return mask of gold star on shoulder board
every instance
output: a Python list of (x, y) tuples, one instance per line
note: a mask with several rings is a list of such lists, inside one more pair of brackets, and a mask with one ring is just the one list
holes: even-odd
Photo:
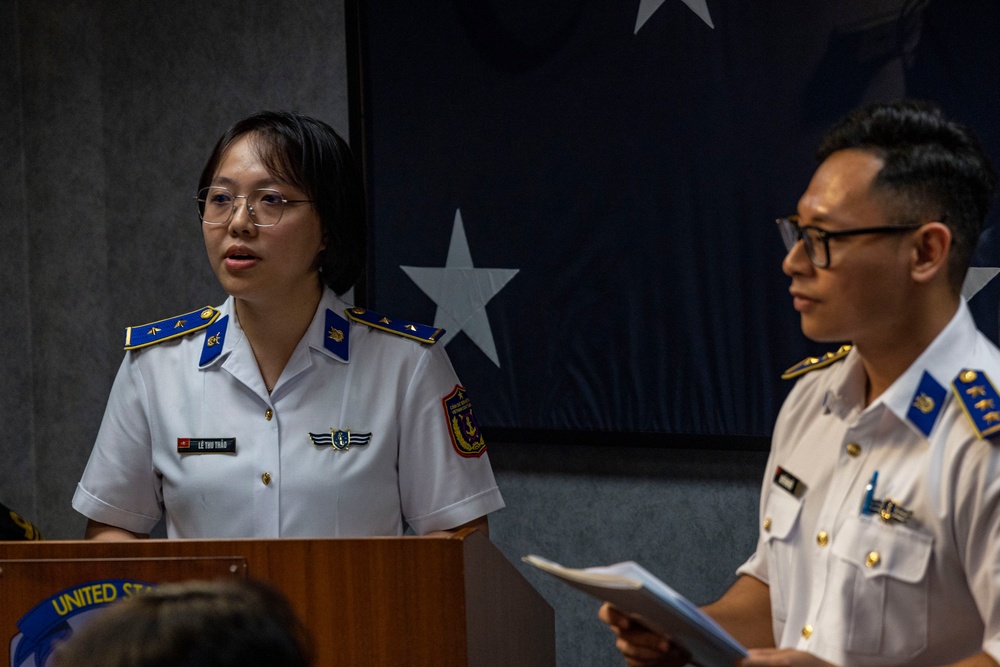
[(205, 307), (194, 311), (155, 322), (132, 327), (125, 327), (125, 350), (134, 350), (165, 341), (179, 338), (201, 330), (211, 325), (220, 315), (220, 311), (210, 307)]

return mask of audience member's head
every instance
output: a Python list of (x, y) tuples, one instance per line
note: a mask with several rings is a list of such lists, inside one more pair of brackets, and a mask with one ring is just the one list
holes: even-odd
[(239, 667), (305, 667), (311, 664), (311, 646), (306, 632), (283, 595), (260, 583), (241, 580), (168, 584), (111, 605), (54, 651), (50, 664), (56, 667)]

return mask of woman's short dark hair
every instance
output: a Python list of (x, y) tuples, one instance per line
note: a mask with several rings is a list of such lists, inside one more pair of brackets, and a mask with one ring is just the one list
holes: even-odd
[(225, 132), (216, 144), (202, 172), (198, 190), (211, 185), (224, 153), (238, 139), (251, 134), (262, 163), (274, 176), (298, 188), (312, 200), (321, 222), (326, 248), (323, 252), (320, 263), (322, 281), (339, 295), (349, 290), (364, 273), (367, 249), (367, 227), (365, 197), (360, 170), (348, 145), (329, 125), (317, 119), (291, 112), (262, 111), (237, 122)]
[(110, 605), (54, 650), (50, 663), (56, 667), (205, 667), (274, 667), (306, 667), (312, 664), (311, 643), (306, 630), (282, 595), (264, 584), (248, 580), (221, 581), (167, 584)]
[(976, 137), (968, 128), (947, 118), (937, 106), (925, 101), (902, 100), (893, 102), (872, 104), (855, 111), (827, 133), (819, 147), (817, 157), (821, 162), (836, 151), (853, 148), (872, 153), (884, 162), (872, 185), (873, 194), (881, 197), (896, 225), (937, 220), (947, 225), (953, 234), (949, 262), (949, 279), (954, 291), (960, 291), (987, 214), (997, 182), (996, 171)]

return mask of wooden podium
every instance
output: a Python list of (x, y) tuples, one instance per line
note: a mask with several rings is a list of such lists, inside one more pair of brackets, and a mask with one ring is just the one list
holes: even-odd
[[(132, 580), (159, 583), (192, 579), (247, 577), (265, 581), (284, 593), (313, 636), (317, 667), (337, 666), (546, 666), (555, 666), (554, 611), (482, 533), (466, 530), (449, 537), (416, 537), (351, 539), (207, 540), (145, 540), (118, 543), (83, 541), (43, 542), (0, 542), (0, 641), (8, 645), (19, 632), (18, 621), (59, 592), (95, 581)], [(47, 603), (62, 612), (73, 604), (55, 599)], [(100, 589), (95, 586), (93, 596), (100, 600)]]

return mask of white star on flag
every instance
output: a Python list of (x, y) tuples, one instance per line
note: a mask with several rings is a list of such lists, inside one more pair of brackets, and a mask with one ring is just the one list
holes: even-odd
[(437, 306), (434, 327), (447, 329), (445, 335), (438, 341), (445, 345), (462, 330), (499, 369), (500, 365), (485, 305), (518, 273), (519, 269), (474, 268), (460, 212), (457, 208), (445, 268), (427, 267), (399, 266)]
[(970, 267), (964, 280), (961, 292), (962, 296), (968, 301), (981, 290), (1000, 273), (1000, 268), (992, 267)]
[[(665, 0), (641, 0), (637, 16), (634, 30), (634, 34), (637, 34), (639, 30), (648, 19), (658, 10)], [(715, 29), (707, 6), (706, 0), (681, 0), (711, 28)]]

